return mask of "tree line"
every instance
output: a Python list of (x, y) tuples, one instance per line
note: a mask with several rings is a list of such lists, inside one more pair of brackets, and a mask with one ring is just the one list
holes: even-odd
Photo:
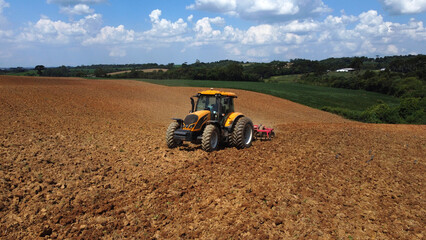
[[(74, 67), (64, 66), (49, 68), (39, 64), (34, 68), (37, 72), (27, 73), (31, 75), (58, 77), (109, 77), (108, 73), (128, 70), (128, 72), (113, 76), (116, 78), (174, 79), (210, 80), (233, 81), (263, 81), (273, 76), (302, 74), (299, 81), (303, 83), (350, 89), (360, 89), (382, 93), (399, 97), (424, 97), (426, 77), (426, 55), (408, 55), (406, 56), (389, 56), (372, 58), (364, 57), (354, 57), (330, 58), (318, 61), (305, 59), (293, 59), (289, 61), (274, 61), (267, 63), (242, 62), (227, 60), (205, 63), (198, 60), (191, 64), (185, 63), (178, 65), (171, 63), (166, 65), (153, 63), (139, 64), (99, 64), (87, 66), (83, 65)], [(338, 69), (351, 67), (356, 71), (350, 74), (340, 75), (328, 74)], [(3, 73), (14, 72), (23, 73), (25, 69), (19, 67), (2, 71)], [(141, 69), (166, 69), (166, 71), (161, 70), (145, 72)], [(378, 71), (380, 68), (386, 71)]]

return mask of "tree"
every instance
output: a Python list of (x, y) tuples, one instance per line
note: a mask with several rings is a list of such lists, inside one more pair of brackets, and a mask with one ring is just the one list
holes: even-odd
[(360, 70), (363, 64), (363, 62), (361, 58), (359, 57), (355, 57), (352, 61), (350, 65), (350, 67), (351, 67), (358, 71)]
[(243, 79), (243, 68), (240, 64), (236, 63), (231, 63), (226, 67), (224, 68), (225, 78), (224, 80), (233, 81), (242, 81)]
[(98, 68), (96, 68), (94, 72), (95, 76), (98, 77), (106, 77), (107, 74), (106, 73), (104, 69), (100, 67)]
[(168, 63), (166, 67), (168, 69), (172, 69), (174, 67), (174, 63)]
[(38, 65), (35, 67), (35, 71), (36, 69), (38, 74), (40, 77), (42, 75), (42, 71), (46, 69), (45, 68), (44, 65)]

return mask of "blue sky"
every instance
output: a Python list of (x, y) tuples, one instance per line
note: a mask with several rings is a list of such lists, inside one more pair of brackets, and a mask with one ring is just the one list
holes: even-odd
[(356, 1), (338, 0), (184, 0), (180, 1), (166, 0), (23, 0), (0, 0), (0, 67), (30, 67), (40, 64), (48, 66), (133, 63), (192, 63), (198, 60), (208, 62), (226, 59), (265, 62), (276, 60), (286, 61), (294, 58), (321, 59), (332, 57), (365, 56), (369, 57), (395, 55), (426, 54), (426, 0), (360, 0)]

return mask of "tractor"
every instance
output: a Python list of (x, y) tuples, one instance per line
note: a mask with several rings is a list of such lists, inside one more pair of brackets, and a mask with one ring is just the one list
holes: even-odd
[(183, 144), (185, 140), (196, 144), (200, 144), (203, 150), (209, 152), (217, 150), (222, 145), (234, 147), (241, 149), (247, 148), (251, 146), (254, 134), (254, 128), (251, 120), (239, 112), (234, 112), (234, 98), (238, 98), (235, 93), (218, 91), (213, 89), (201, 91), (194, 96), (190, 98), (192, 107), (190, 113), (183, 119), (173, 118), (173, 122), (169, 126), (166, 133), (166, 140), (168, 148), (175, 148)]

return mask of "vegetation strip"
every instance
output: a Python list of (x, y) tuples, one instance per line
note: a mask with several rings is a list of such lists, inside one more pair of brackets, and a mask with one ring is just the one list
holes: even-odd
[(290, 82), (276, 83), (250, 82), (214, 81), (198, 80), (164, 80), (138, 79), (138, 80), (161, 85), (172, 86), (204, 87), (240, 89), (263, 93), (290, 100), (305, 105), (337, 114), (346, 118), (364, 122), (379, 123), (409, 123), (426, 124), (424, 109), (424, 100), (416, 99), (409, 99), (401, 101), (397, 98), (382, 94), (360, 90), (343, 89), (302, 84)]

